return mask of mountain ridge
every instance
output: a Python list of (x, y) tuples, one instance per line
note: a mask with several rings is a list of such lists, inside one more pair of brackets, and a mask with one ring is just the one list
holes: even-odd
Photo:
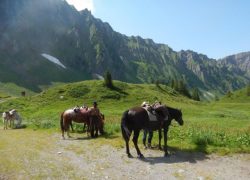
[[(202, 90), (221, 93), (225, 93), (229, 89), (237, 89), (246, 85), (250, 79), (248, 68), (239, 68), (243, 65), (238, 63), (236, 68), (229, 68), (235, 65), (230, 61), (224, 59), (217, 61), (206, 56), (189, 50), (176, 52), (166, 44), (156, 43), (151, 39), (144, 39), (139, 36), (127, 36), (113, 30), (107, 22), (103, 22), (99, 19), (94, 17), (89, 10), (78, 11), (64, 0), (44, 0), (40, 1), (22, 0), (16, 0), (10, 1), (4, 0), (0, 2), (0, 17), (2, 29), (0, 27), (0, 81), (5, 82), (13, 82), (17, 84), (36, 91), (40, 91), (39, 86), (51, 84), (53, 82), (69, 82), (92, 79), (93, 74), (103, 75), (105, 71), (109, 70), (114, 79), (135, 83), (151, 83), (157, 81), (164, 83), (168, 83), (172, 80), (182, 79), (188, 84), (189, 88), (197, 87)], [(46, 61), (41, 55), (43, 53), (50, 55), (60, 60), (67, 68), (63, 69)], [(243, 62), (249, 63), (248, 55)], [(13, 67), (13, 63), (20, 68)]]

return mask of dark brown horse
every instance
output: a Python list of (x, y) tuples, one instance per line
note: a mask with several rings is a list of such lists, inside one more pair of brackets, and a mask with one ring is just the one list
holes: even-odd
[[(92, 121), (92, 117), (90, 114), (90, 110), (86, 108), (78, 108), (76, 109), (69, 109), (65, 111), (61, 114), (61, 118), (60, 123), (62, 134), (62, 138), (65, 139), (64, 134), (64, 132), (67, 132), (67, 136), (70, 137), (69, 132), (69, 128), (73, 121), (79, 123), (83, 123), (87, 125), (87, 135), (90, 131), (92, 137), (97, 136), (98, 136), (98, 130), (100, 130), (101, 135), (104, 131), (103, 132), (104, 123), (104, 119), (99, 119), (96, 121)], [(95, 131), (95, 135), (94, 133)], [(104, 118), (104, 115), (103, 116)]]
[(161, 130), (163, 127), (164, 131), (164, 146), (165, 156), (169, 155), (168, 154), (167, 147), (167, 136), (169, 125), (170, 125), (172, 120), (174, 119), (181, 125), (183, 125), (182, 113), (180, 110), (165, 106), (161, 106), (163, 107), (157, 109), (158, 118), (156, 119), (160, 119), (162, 120), (151, 121), (149, 120), (149, 116), (147, 112), (144, 108), (140, 107), (138, 107), (132, 108), (124, 112), (121, 121), (121, 125), (122, 135), (126, 143), (126, 152), (128, 156), (128, 157), (132, 157), (130, 153), (129, 146), (129, 140), (132, 132), (134, 132), (133, 138), (133, 142), (135, 146), (138, 156), (138, 157), (143, 158), (143, 154), (140, 152), (137, 142), (138, 144), (138, 139), (140, 131), (140, 130), (145, 129), (154, 131), (157, 130), (159, 131), (159, 145), (160, 147), (161, 135)]
[[(98, 126), (98, 130), (100, 134), (104, 134), (104, 124), (105, 118), (104, 114), (101, 113), (101, 120), (99, 122)], [(84, 124), (83, 131), (84, 131), (87, 125), (87, 131), (85, 132), (89, 133), (90, 129), (91, 129), (89, 124), (86, 122), (81, 122)], [(74, 131), (73, 125), (71, 121), (70, 126), (72, 131)]]

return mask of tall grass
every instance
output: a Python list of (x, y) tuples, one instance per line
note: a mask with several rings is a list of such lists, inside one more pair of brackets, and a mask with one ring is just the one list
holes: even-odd
[[(154, 85), (130, 84), (114, 81), (115, 89), (109, 89), (104, 86), (102, 81), (87, 81), (57, 86), (32, 97), (23, 97), (11, 100), (0, 104), (0, 111), (4, 111), (13, 108), (17, 109), (23, 118), (23, 122), (30, 128), (37, 129), (59, 129), (59, 124), (60, 114), (66, 109), (79, 105), (86, 104), (90, 106), (94, 100), (98, 101), (100, 110), (105, 114), (105, 129), (106, 133), (105, 137), (113, 136), (120, 133), (120, 120), (123, 112), (129, 108), (140, 105), (144, 101), (154, 102), (155, 100), (159, 100), (168, 105), (177, 108), (181, 108), (183, 113), (184, 125), (183, 127), (178, 126), (174, 120), (171, 127), (170, 125), (168, 136), (169, 142), (169, 146), (179, 149), (184, 149), (190, 151), (197, 150), (209, 153), (212, 152), (250, 152), (250, 101), (246, 101), (246, 97), (243, 102), (224, 99), (220, 101), (212, 103), (206, 103), (193, 101), (186, 98), (173, 91), (171, 88), (161, 85), (160, 88)], [(82, 131), (82, 125), (75, 125), (76, 131)], [(159, 142), (156, 134), (153, 142), (155, 145)], [(117, 137), (120, 143), (124, 143), (120, 135)], [(234, 94), (238, 96), (236, 91)], [(239, 94), (240, 97), (244, 94)]]

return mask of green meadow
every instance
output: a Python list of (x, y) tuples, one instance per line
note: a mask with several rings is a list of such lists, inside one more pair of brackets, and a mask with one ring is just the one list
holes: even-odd
[[(118, 147), (124, 147), (124, 143), (120, 131), (120, 120), (123, 112), (131, 107), (138, 106), (144, 101), (148, 101), (152, 104), (156, 99), (172, 107), (181, 109), (183, 113), (184, 126), (179, 126), (173, 119), (168, 135), (168, 143), (170, 150), (195, 151), (224, 154), (233, 153), (250, 153), (250, 96), (246, 96), (246, 89), (242, 89), (211, 103), (193, 101), (179, 94), (169, 87), (164, 85), (146, 84), (131, 84), (118, 81), (114, 81), (115, 89), (110, 89), (104, 86), (102, 81), (84, 81), (82, 82), (58, 85), (40, 93), (32, 96), (21, 97), (7, 100), (4, 102), (0, 103), (0, 112), (14, 108), (18, 110), (23, 119), (23, 122), (28, 129), (43, 129), (50, 132), (53, 131), (60, 133), (59, 124), (60, 113), (67, 109), (77, 105), (81, 106), (84, 104), (91, 106), (94, 100), (98, 102), (100, 110), (105, 114), (105, 129), (106, 133), (101, 139), (103, 143), (109, 143)], [(153, 145), (157, 145), (158, 139), (158, 133), (154, 132)], [(77, 130), (83, 129), (81, 125), (74, 125)]]

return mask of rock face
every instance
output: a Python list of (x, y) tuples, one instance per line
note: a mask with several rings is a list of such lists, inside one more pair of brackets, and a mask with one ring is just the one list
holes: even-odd
[(249, 78), (250, 78), (250, 52), (243, 52), (245, 53), (241, 53), (234, 55), (228, 56), (220, 60), (220, 64), (221, 66), (225, 66), (232, 71), (233, 71), (246, 76)]
[[(248, 83), (250, 78), (249, 71), (249, 52), (227, 57), (224, 59), (217, 61), (206, 56), (192, 51), (183, 51), (177, 52), (173, 50), (168, 46), (164, 44), (158, 44), (149, 39), (143, 39), (139, 36), (135, 37), (129, 37), (114, 31), (110, 25), (94, 17), (88, 10), (78, 11), (63, 0), (42, 0), (38, 1), (30, 0), (0, 0), (0, 81), (5, 82), (13, 82), (19, 85), (40, 92), (39, 85), (46, 85), (56, 81), (65, 82), (77, 81), (92, 78), (94, 74), (103, 75), (106, 70), (110, 71), (114, 79), (130, 82), (149, 83), (154, 82), (157, 80), (166, 83), (171, 82), (172, 79), (184, 79), (189, 87), (197, 87), (204, 90), (210, 90), (214, 91), (225, 92), (229, 89), (235, 89), (243, 87)], [(61, 68), (54, 63), (46, 60), (40, 54), (48, 54), (58, 59), (66, 68)]]

